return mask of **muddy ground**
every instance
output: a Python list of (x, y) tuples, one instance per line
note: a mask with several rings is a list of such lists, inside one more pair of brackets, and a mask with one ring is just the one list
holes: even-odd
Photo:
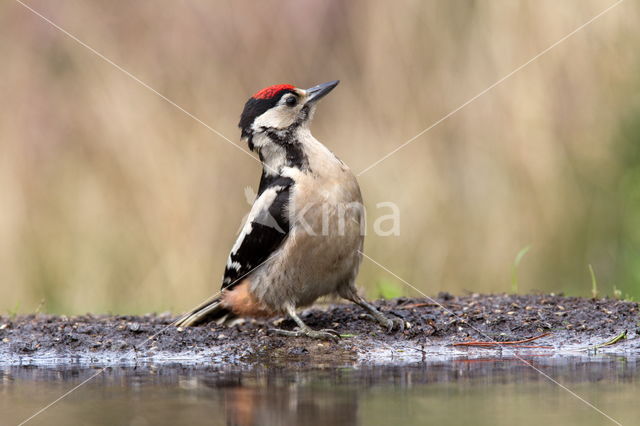
[[(435, 300), (403, 298), (376, 302), (382, 311), (404, 319), (408, 326), (403, 333), (388, 334), (367, 318), (361, 308), (350, 304), (321, 306), (304, 311), (301, 316), (308, 325), (316, 329), (333, 328), (344, 336), (338, 343), (317, 341), (312, 339), (274, 336), (267, 331), (276, 325), (281, 328), (293, 329), (295, 325), (292, 320), (282, 318), (265, 321), (250, 320), (232, 327), (211, 325), (182, 329), (170, 326), (175, 317), (169, 314), (134, 316), (117, 316), (87, 315), (72, 317), (46, 315), (0, 316), (0, 364), (89, 363), (111, 365), (151, 362), (212, 363), (238, 365), (267, 361), (272, 363), (307, 362), (318, 364), (350, 364), (362, 362), (380, 363), (489, 354), (530, 351), (549, 353), (593, 353), (588, 347), (606, 342), (626, 330), (628, 339), (597, 350), (606, 353), (640, 355), (640, 317), (637, 303), (606, 299), (598, 300), (547, 295), (514, 296), (510, 295), (477, 295), (457, 297), (442, 292)], [(506, 346), (491, 348), (469, 348), (450, 345), (471, 340), (504, 342), (527, 339), (543, 333), (552, 333), (530, 344), (536, 348), (517, 348)]]

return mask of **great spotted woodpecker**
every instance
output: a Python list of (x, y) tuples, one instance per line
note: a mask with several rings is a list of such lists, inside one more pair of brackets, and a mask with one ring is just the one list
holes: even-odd
[(359, 295), (354, 284), (362, 258), (361, 253), (364, 238), (362, 200), (359, 186), (351, 170), (328, 149), (311, 135), (309, 127), (318, 101), (338, 85), (338, 81), (332, 81), (304, 90), (286, 84), (270, 86), (255, 93), (246, 103), (239, 123), (242, 139), (259, 155), (263, 168), (257, 196), (245, 224), (230, 253), (224, 273), (221, 293), (185, 315), (177, 322), (177, 326), (191, 326), (213, 321), (226, 322), (239, 316), (269, 316), (286, 313), (299, 325), (295, 331), (274, 330), (277, 334), (337, 340), (339, 336), (334, 330), (312, 330), (297, 316), (296, 309), (311, 305), (321, 296), (338, 295), (359, 305), (389, 331), (405, 329), (401, 318), (388, 318)]

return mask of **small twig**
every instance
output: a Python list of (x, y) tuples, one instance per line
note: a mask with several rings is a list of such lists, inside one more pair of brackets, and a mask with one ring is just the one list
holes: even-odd
[(628, 331), (624, 330), (623, 332), (606, 342), (593, 346), (580, 349), (578, 350), (583, 351), (596, 350), (600, 348), (613, 345), (618, 343), (621, 341), (626, 339)]
[(35, 311), (35, 313), (36, 315), (40, 313), (41, 310), (45, 304), (45, 300), (43, 297), (40, 302)]
[[(544, 345), (511, 345), (509, 346), (515, 349), (556, 349), (552, 346)], [(472, 346), (473, 347), (489, 349), (501, 348), (497, 345), (489, 345), (483, 344), (481, 345), (465, 345), (468, 347)]]
[(430, 306), (434, 306), (435, 307), (440, 305), (434, 303), (430, 303), (426, 302), (428, 303), (417, 303), (405, 305), (398, 308), (396, 309), (410, 309), (414, 308)]
[[(471, 346), (488, 347), (492, 347), (506, 345), (519, 345), (533, 341), (552, 334), (548, 332), (540, 335), (536, 336), (526, 339), (516, 341), (496, 342), (498, 341), (489, 342), (475, 341), (454, 343), (450, 346)], [(519, 346), (522, 347), (527, 347), (525, 346)], [(548, 348), (553, 348), (549, 346)]]
[(549, 345), (517, 345), (513, 347), (520, 348), (541, 349), (554, 349), (554, 347)]

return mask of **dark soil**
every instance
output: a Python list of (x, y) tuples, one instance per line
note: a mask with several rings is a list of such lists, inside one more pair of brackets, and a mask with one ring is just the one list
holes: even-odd
[[(501, 350), (452, 347), (452, 343), (472, 340), (505, 342), (525, 339), (547, 332), (551, 334), (530, 344), (553, 347), (534, 349), (540, 351), (587, 353), (586, 347), (606, 342), (626, 330), (627, 340), (598, 350), (608, 352), (640, 354), (638, 303), (606, 299), (598, 300), (547, 295), (512, 296), (508, 295), (477, 295), (456, 297), (442, 292), (435, 300), (403, 298), (375, 303), (387, 314), (401, 317), (408, 323), (405, 332), (388, 334), (375, 323), (369, 320), (361, 308), (348, 304), (314, 308), (303, 312), (301, 317), (312, 329), (333, 328), (344, 336), (338, 343), (324, 342), (310, 339), (273, 336), (267, 330), (276, 326), (292, 330), (295, 325), (290, 319), (274, 319), (267, 321), (248, 320), (231, 328), (214, 324), (178, 330), (170, 324), (176, 318), (168, 314), (136, 316), (106, 316), (89, 314), (75, 317), (56, 316), (40, 314), (14, 317), (0, 317), (0, 364), (66, 363), (71, 362), (108, 364), (124, 364), (142, 362), (165, 362), (241, 364), (267, 360), (271, 362), (311, 361), (316, 363), (388, 362), (391, 358), (450, 357)], [(505, 346), (502, 350), (514, 350)]]

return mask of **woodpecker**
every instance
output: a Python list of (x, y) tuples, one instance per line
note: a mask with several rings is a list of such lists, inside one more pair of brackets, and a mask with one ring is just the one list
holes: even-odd
[(318, 101), (339, 85), (337, 80), (315, 86), (305, 90), (286, 84), (269, 86), (255, 93), (246, 103), (240, 119), (241, 138), (259, 157), (263, 167), (257, 195), (246, 221), (229, 255), (224, 274), (221, 292), (178, 320), (176, 326), (192, 326), (214, 321), (227, 324), (236, 317), (266, 317), (287, 313), (299, 326), (293, 331), (274, 329), (275, 334), (289, 336), (302, 336), (336, 341), (340, 335), (332, 329), (313, 330), (304, 323), (295, 311), (299, 308), (309, 306), (322, 296), (336, 295), (356, 303), (389, 332), (404, 329), (404, 322), (399, 318), (389, 318), (358, 294), (355, 281), (362, 258), (364, 218), (360, 188), (352, 171), (326, 147), (313, 137), (309, 129)]

